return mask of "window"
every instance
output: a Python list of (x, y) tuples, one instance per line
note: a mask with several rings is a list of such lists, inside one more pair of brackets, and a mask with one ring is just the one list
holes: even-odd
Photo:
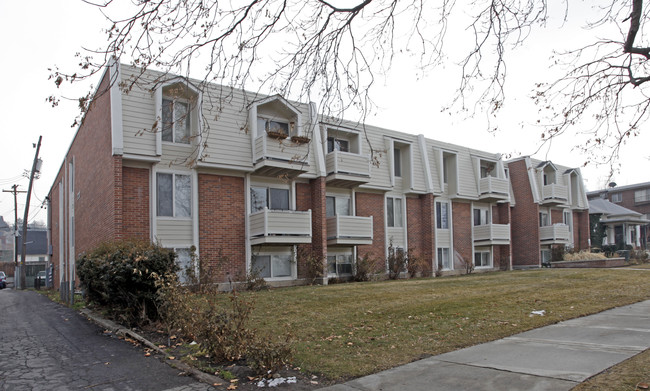
[(474, 263), (475, 267), (486, 267), (490, 266), (490, 252), (488, 251), (478, 251), (474, 253)]
[(568, 226), (570, 231), (572, 231), (572, 215), (571, 211), (564, 211), (563, 214), (563, 223)]
[(190, 120), (189, 103), (167, 98), (163, 98), (162, 103), (162, 140), (169, 142), (189, 144), (190, 136)]
[(491, 176), (494, 177), (496, 176), (495, 166), (494, 162), (481, 161), (480, 166), (480, 177), (482, 178), (486, 178)]
[(489, 209), (483, 208), (478, 208), (473, 210), (473, 225), (475, 226), (486, 225), (490, 224), (490, 220)]
[(251, 197), (251, 214), (262, 210), (266, 207), (272, 210), (289, 210), (289, 190), (287, 189), (259, 187), (251, 187), (250, 193)]
[(449, 204), (446, 202), (436, 202), (436, 228), (441, 229), (449, 229)]
[(449, 170), (447, 158), (443, 158), (443, 181), (446, 185), (448, 182), (448, 172)]
[(546, 212), (540, 212), (539, 215), (539, 226), (541, 227), (548, 226), (552, 225), (550, 223), (549, 214)]
[(327, 260), (328, 274), (339, 275), (347, 275), (352, 274), (352, 254), (340, 254), (338, 255), (328, 255)]
[(401, 162), (401, 150), (398, 148), (394, 148), (394, 176), (397, 177), (401, 177), (402, 175)]
[(332, 137), (328, 137), (327, 140), (327, 152), (330, 153), (334, 151), (334, 150), (344, 152), (349, 152), (349, 142), (348, 140)]
[(403, 199), (399, 198), (387, 197), (387, 223), (388, 227), (403, 227), (402, 201)]
[(550, 264), (551, 260), (551, 251), (547, 249), (544, 249), (540, 251), (540, 257), (543, 265)]
[[(622, 202), (622, 193), (613, 193), (612, 192), (611, 197), (612, 202), (618, 203)], [(636, 201), (636, 196), (635, 199)]]
[(176, 263), (179, 268), (178, 275), (179, 281), (181, 284), (185, 284), (189, 282), (188, 272), (194, 272), (190, 269), (193, 267), (191, 253), (189, 248), (177, 248), (173, 250), (177, 253)]
[(438, 269), (447, 270), (451, 269), (451, 262), (449, 252), (449, 248), (438, 248), (437, 251), (437, 263)]
[[(643, 190), (635, 191), (635, 203), (641, 203), (650, 202), (650, 189), (645, 189)], [(620, 194), (622, 193), (618, 193), (616, 194)]]
[(289, 136), (289, 123), (287, 122), (269, 119), (267, 118), (258, 117), (258, 122), (257, 126), (258, 132), (258, 136), (262, 135), (267, 132), (282, 134)]
[(292, 256), (289, 254), (282, 254), (278, 255), (259, 255), (253, 256), (251, 263), (251, 272), (258, 273), (259, 277), (265, 278), (288, 277), (292, 277)]
[(191, 179), (190, 175), (186, 175), (162, 173), (157, 173), (157, 216), (178, 217), (182, 218), (191, 217), (191, 193)]
[(336, 215), (343, 216), (350, 216), (350, 198), (342, 197), (326, 196), (326, 216), (331, 217)]

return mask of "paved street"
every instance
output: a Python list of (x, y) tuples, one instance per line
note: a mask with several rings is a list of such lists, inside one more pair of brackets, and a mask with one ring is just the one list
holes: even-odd
[(153, 390), (196, 391), (214, 389), (187, 376), (179, 376), (179, 372), (153, 357), (145, 357), (141, 349), (110, 335), (106, 335), (103, 330), (74, 311), (52, 302), (35, 292), (5, 289), (0, 291), (0, 390)]

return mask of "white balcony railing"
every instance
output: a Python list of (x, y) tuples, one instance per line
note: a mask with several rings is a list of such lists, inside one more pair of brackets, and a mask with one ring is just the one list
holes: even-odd
[(550, 241), (565, 242), (570, 240), (570, 233), (569, 226), (564, 224), (555, 224), (553, 225), (540, 227), (539, 233), (540, 237), (540, 241)]
[(554, 184), (550, 184), (548, 185), (544, 185), (542, 189), (543, 195), (543, 201), (568, 201), (568, 191), (566, 186)]
[(473, 229), (475, 242), (481, 241), (506, 242), (510, 241), (510, 224), (488, 224), (486, 225), (474, 226)]
[(266, 208), (262, 210), (249, 215), (249, 231), (252, 244), (269, 243), (310, 243), (312, 234), (311, 211), (270, 210)]
[(327, 226), (327, 239), (347, 244), (370, 244), (367, 242), (372, 242), (373, 236), (373, 217), (351, 216), (333, 216), (327, 218), (326, 224)]
[(334, 150), (326, 155), (326, 166), (327, 174), (347, 174), (368, 177), (370, 176), (370, 156), (353, 153)]
[(489, 177), (480, 178), (480, 194), (492, 193), (509, 194), (509, 189), (508, 180), (504, 178), (500, 178), (488, 176)]

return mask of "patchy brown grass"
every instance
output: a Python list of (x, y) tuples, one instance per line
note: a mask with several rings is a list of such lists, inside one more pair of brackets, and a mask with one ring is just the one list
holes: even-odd
[[(296, 364), (304, 370), (338, 380), (361, 376), (410, 362), (414, 360), (501, 338), (527, 330), (650, 298), (649, 273), (620, 269), (551, 269), (545, 270), (503, 272), (455, 277), (345, 284), (280, 289), (247, 294), (254, 296), (256, 304), (252, 316), (254, 327), (267, 335), (293, 334)], [(546, 310), (546, 316), (530, 316), (532, 310)]]
[(573, 388), (572, 391), (599, 391), (632, 390), (642, 390), (636, 386), (642, 383), (650, 384), (650, 350), (647, 350), (623, 362), (608, 369)]

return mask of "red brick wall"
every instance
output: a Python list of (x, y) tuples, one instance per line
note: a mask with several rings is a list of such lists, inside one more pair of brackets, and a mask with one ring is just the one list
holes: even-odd
[(580, 250), (584, 250), (589, 248), (589, 240), (590, 236), (589, 227), (589, 214), (587, 209), (583, 211), (573, 211), (573, 223), (574, 245), (575, 249)]
[(199, 240), (200, 259), (214, 274), (218, 282), (227, 282), (229, 277), (234, 281), (244, 278), (246, 271), (245, 220), (245, 193), (244, 178), (237, 177), (203, 174), (198, 174)]
[(150, 169), (138, 168), (124, 167), (122, 178), (123, 183), (122, 194), (122, 203), (124, 214), (127, 218), (122, 220), (122, 235), (125, 237), (134, 237), (148, 240), (151, 238), (150, 229), (150, 196), (149, 192), (150, 186)]
[(466, 262), (473, 262), (472, 231), (472, 218), (471, 203), (452, 202), (453, 243), (454, 249), (454, 254), (449, 255), (454, 257), (454, 269), (463, 269), (465, 266), (457, 260), (455, 255), (457, 251)]
[[(91, 104), (75, 136), (68, 152), (61, 166), (49, 195), (53, 201), (51, 205), (52, 215), (52, 238), (53, 254), (52, 261), (55, 267), (55, 281), (59, 281), (59, 236), (63, 230), (66, 259), (75, 258), (81, 253), (91, 249), (103, 241), (115, 239), (121, 227), (122, 216), (121, 203), (121, 156), (112, 156), (110, 96), (110, 92), (98, 95)], [(59, 201), (57, 183), (68, 176), (69, 163), (74, 162), (75, 175), (75, 254), (68, 254), (68, 231), (69, 215), (64, 216), (66, 228), (58, 226), (58, 211), (60, 202), (64, 202), (67, 210), (68, 196)], [(99, 91), (105, 91), (108, 87), (108, 75), (106, 74), (99, 85)], [(67, 179), (63, 183), (66, 195), (69, 190)], [(115, 199), (116, 195), (120, 195), (119, 199)]]
[(432, 194), (426, 194), (415, 198), (407, 197), (407, 211), (408, 243), (409, 251), (413, 251), (413, 255), (424, 261), (428, 264), (429, 272), (433, 270), (435, 234), (434, 203), (434, 198)]
[[(511, 245), (495, 245), (493, 248), (493, 267), (503, 270), (510, 270), (511, 249)], [(510, 215), (511, 209), (509, 203), (499, 203), (493, 207), (493, 224), (509, 224), (511, 219)]]
[(524, 160), (518, 160), (508, 164), (510, 174), (510, 178), (516, 203), (511, 209), (511, 231), (512, 263), (513, 267), (541, 267), (540, 254), (539, 229), (539, 210), (538, 205), (534, 202), (526, 165)]
[(373, 216), (373, 245), (358, 246), (358, 253), (359, 257), (364, 257), (367, 253), (381, 263), (385, 260), (385, 251), (387, 245), (385, 241), (384, 202), (384, 194), (356, 192), (355, 198), (356, 216)]
[(299, 245), (297, 269), (298, 278), (308, 278), (308, 268), (304, 260), (300, 257), (305, 256), (315, 257), (317, 259), (321, 259), (323, 263), (322, 268), (324, 273), (326, 272), (327, 244), (326, 219), (326, 210), (325, 197), (326, 191), (325, 178), (312, 179), (309, 184), (301, 183), (296, 183), (296, 209), (300, 211), (312, 210), (312, 243), (309, 245)]
[(563, 214), (563, 210), (561, 209), (551, 209), (551, 224), (564, 223)]

